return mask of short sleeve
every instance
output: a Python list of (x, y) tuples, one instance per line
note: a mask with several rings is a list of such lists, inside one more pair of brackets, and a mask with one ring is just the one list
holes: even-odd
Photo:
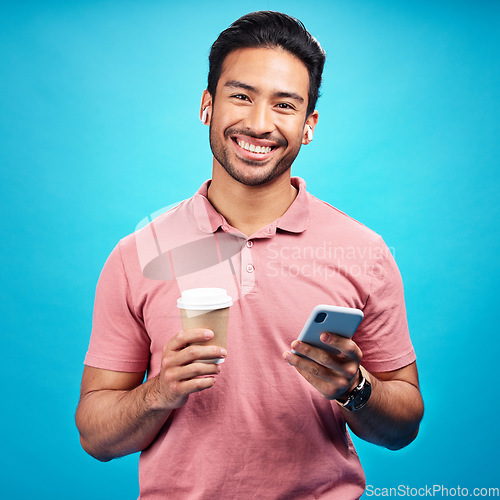
[(363, 354), (362, 365), (368, 370), (374, 372), (385, 372), (399, 369), (415, 361), (415, 353), (410, 339), (407, 321), (402, 278), (392, 254), (381, 238), (379, 244), (375, 260), (370, 271), (371, 277), (370, 292), (364, 310), (364, 317), (353, 339), (361, 349)]
[(122, 259), (119, 243), (112, 252), (105, 263), (97, 284), (94, 307), (92, 332), (89, 347), (84, 363), (93, 367), (116, 371), (129, 372), (139, 372), (146, 371), (148, 367), (150, 354), (150, 341), (141, 318), (137, 315), (133, 305), (128, 281)]

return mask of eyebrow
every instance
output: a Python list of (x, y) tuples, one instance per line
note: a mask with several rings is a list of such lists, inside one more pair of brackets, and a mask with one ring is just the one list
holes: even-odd
[[(261, 92), (257, 88), (253, 86), (243, 82), (235, 80), (232, 80), (225, 83), (224, 87), (236, 88), (243, 89), (258, 94)], [(304, 103), (304, 98), (298, 94), (294, 92), (283, 91), (273, 92), (273, 97), (283, 98), (287, 98), (295, 100), (301, 103)]]

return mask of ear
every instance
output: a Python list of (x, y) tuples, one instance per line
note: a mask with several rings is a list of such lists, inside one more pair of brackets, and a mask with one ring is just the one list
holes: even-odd
[(308, 116), (304, 125), (302, 144), (306, 145), (313, 141), (313, 137), (314, 131), (318, 121), (319, 114), (317, 110), (316, 110)]
[(210, 124), (212, 108), (212, 97), (206, 88), (203, 92), (202, 97), (200, 109), (200, 119), (202, 123), (207, 125)]

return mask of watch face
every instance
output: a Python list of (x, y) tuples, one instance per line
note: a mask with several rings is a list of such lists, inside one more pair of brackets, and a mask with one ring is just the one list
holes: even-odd
[(353, 403), (353, 409), (356, 410), (361, 408), (365, 405), (369, 398), (371, 394), (371, 385), (369, 384), (365, 384), (365, 385), (356, 396), (356, 397)]

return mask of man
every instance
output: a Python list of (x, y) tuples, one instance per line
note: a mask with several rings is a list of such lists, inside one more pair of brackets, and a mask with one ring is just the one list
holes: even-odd
[[(395, 262), (380, 236), (308, 193), (303, 180), (291, 177), (290, 168), (302, 145), (311, 143), (319, 116), (315, 108), (325, 56), (320, 46), (299, 21), (277, 12), (257, 12), (242, 17), (221, 34), (211, 49), (208, 88), (203, 93), (199, 117), (210, 126), (210, 143), (213, 154), (212, 178), (196, 194), (134, 234), (122, 240), (109, 257), (97, 286), (92, 337), (87, 355), (76, 419), (84, 450), (102, 461), (141, 451), (139, 478), (142, 498), (295, 498), (356, 499), (364, 492), (364, 475), (345, 425), (362, 438), (391, 449), (401, 448), (415, 439), (423, 412), (414, 353), (408, 334), (402, 284)], [(214, 335), (205, 329), (182, 330), (176, 300), (185, 288), (222, 285), (232, 294), (228, 350), (202, 344)], [(365, 317), (352, 340), (328, 332), (321, 340), (338, 351), (337, 356), (295, 340), (314, 305), (323, 303), (362, 309)], [(199, 363), (197, 359), (226, 358), (222, 365)]]

